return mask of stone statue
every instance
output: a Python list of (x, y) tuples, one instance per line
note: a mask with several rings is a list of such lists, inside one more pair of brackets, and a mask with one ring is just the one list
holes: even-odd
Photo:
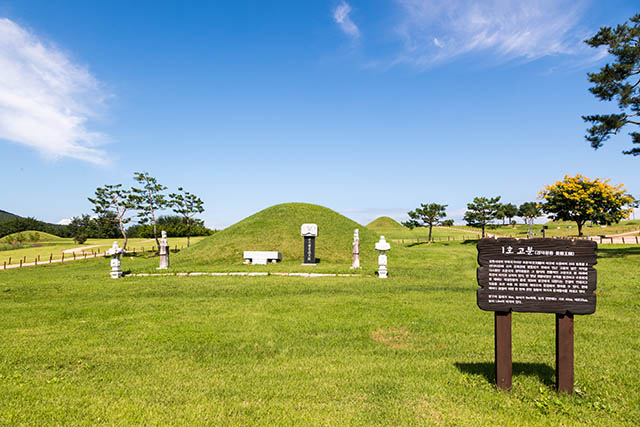
[(117, 279), (122, 277), (123, 275), (121, 268), (121, 256), (124, 252), (124, 248), (119, 248), (116, 240), (111, 247), (105, 254), (111, 256), (111, 268), (110, 277), (113, 279)]
[(359, 269), (361, 268), (359, 258), (359, 230), (355, 228), (354, 233), (354, 240), (352, 244), (353, 248), (352, 255), (353, 253), (353, 259), (351, 269)]
[(167, 242), (167, 233), (163, 230), (161, 233), (160, 248), (159, 246), (160, 254), (160, 264), (158, 269), (169, 269), (169, 245)]

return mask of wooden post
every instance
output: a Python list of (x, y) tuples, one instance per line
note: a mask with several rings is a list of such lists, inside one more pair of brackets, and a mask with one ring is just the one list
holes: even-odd
[(34, 262), (35, 266), (37, 266), (38, 260), (38, 258), (34, 258)]
[(8, 262), (4, 261), (4, 270), (6, 270), (6, 267), (7, 263)]
[(512, 317), (512, 312), (499, 312), (495, 311), (495, 364), (496, 384), (499, 389), (506, 390), (511, 390), (512, 384), (512, 333), (511, 329)]
[(638, 235), (636, 235), (635, 240), (636, 240), (636, 244), (640, 243), (639, 242), (638, 239)]
[(24, 262), (25, 264), (26, 262), (26, 255), (25, 255), (23, 260)]
[(77, 253), (73, 252), (73, 259), (76, 260), (76, 254)]
[(559, 392), (565, 392), (569, 394), (573, 394), (574, 380), (574, 325), (573, 314), (568, 313), (564, 314), (556, 314), (556, 387)]
[(40, 260), (40, 255), (37, 256), (38, 260), (39, 262)]
[(20, 259), (20, 268), (22, 268), (23, 261), (24, 260)]
[(9, 257), (8, 264), (11, 264), (11, 257)]
[(61, 262), (64, 262), (64, 252), (62, 252)]
[(50, 255), (49, 263), (52, 263), (52, 252)]

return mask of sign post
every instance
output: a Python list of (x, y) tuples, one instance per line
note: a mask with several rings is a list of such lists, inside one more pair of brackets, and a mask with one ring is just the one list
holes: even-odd
[(511, 327), (511, 312), (556, 313), (556, 386), (559, 391), (573, 393), (574, 373), (574, 314), (593, 314), (596, 307), (596, 271), (593, 267), (597, 262), (595, 242), (584, 240), (541, 239), (483, 238), (478, 243), (478, 264), (477, 277), (480, 288), (477, 292), (477, 304), (481, 309), (495, 312), (495, 355), (497, 388), (509, 390), (512, 384)]

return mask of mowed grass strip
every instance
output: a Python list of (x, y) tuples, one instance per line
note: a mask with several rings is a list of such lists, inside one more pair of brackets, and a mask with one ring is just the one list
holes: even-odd
[[(600, 250), (598, 308), (593, 316), (576, 316), (576, 395), (557, 395), (554, 390), (554, 315), (515, 313), (513, 317), (514, 389), (509, 393), (497, 391), (493, 384), (493, 315), (476, 308), (475, 244), (453, 242), (407, 247), (395, 245), (389, 256), (390, 279), (373, 278), (221, 277), (159, 277), (108, 279), (108, 262), (97, 260), (7, 272), (0, 277), (0, 424), (276, 424), (483, 425), (563, 424), (634, 425), (640, 417), (640, 369), (638, 365), (640, 306), (640, 251), (635, 247), (612, 245)], [(134, 272), (145, 260), (126, 260)]]

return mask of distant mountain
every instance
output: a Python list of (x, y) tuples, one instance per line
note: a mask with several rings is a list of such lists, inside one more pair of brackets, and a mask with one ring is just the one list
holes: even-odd
[(16, 219), (20, 218), (19, 216), (2, 210), (0, 210), (0, 222), (13, 220)]

